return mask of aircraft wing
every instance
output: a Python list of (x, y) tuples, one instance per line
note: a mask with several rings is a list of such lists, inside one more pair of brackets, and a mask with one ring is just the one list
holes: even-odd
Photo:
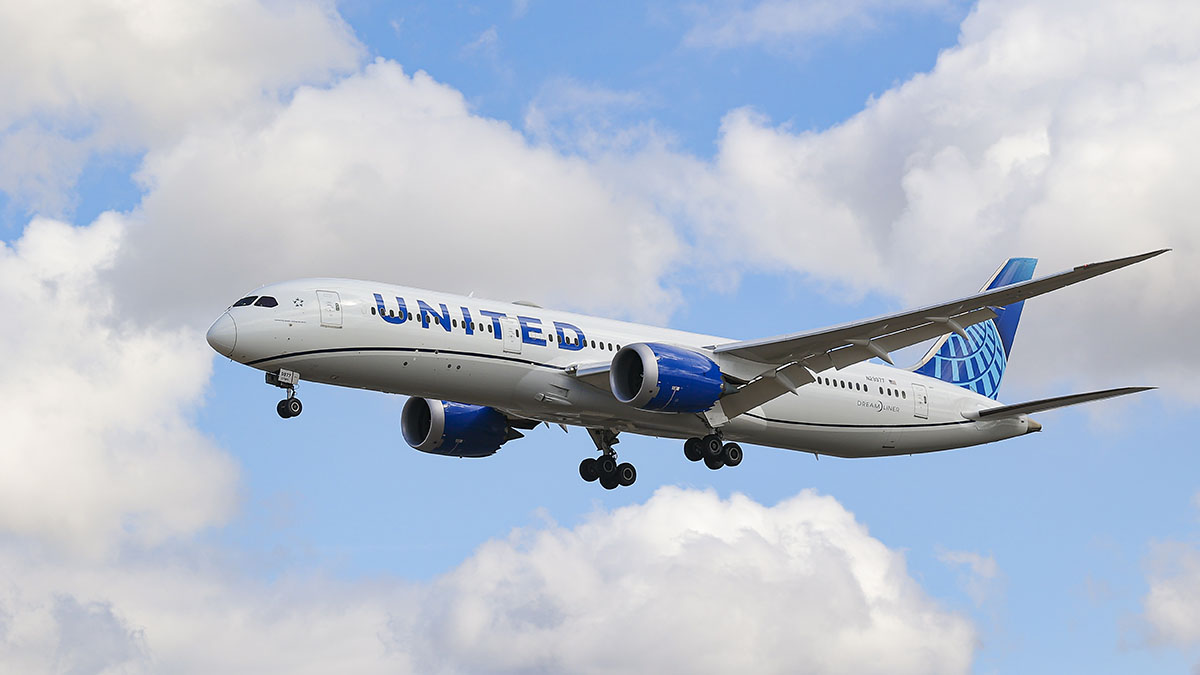
[(1067, 271), (1032, 280), (1004, 286), (948, 302), (817, 330), (754, 340), (731, 342), (710, 347), (717, 357), (727, 356), (763, 365), (761, 375), (720, 400), (721, 413), (712, 421), (723, 422), (720, 417), (731, 418), (814, 380), (814, 374), (833, 368), (839, 369), (875, 357), (891, 363), (889, 352), (916, 344), (949, 332), (954, 332), (966, 337), (964, 327), (995, 317), (992, 307), (1002, 307), (1075, 284), (1160, 255), (1170, 249), (1163, 249), (1138, 255), (1079, 266)]
[(1156, 387), (1124, 387), (1092, 392), (1068, 395), (972, 411), (964, 412), (963, 416), (968, 419), (979, 420), (987, 420), (1041, 412), (1064, 407), (1131, 394), (1154, 389)]

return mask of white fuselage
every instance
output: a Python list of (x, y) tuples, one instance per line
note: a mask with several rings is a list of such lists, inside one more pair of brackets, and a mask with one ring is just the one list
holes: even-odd
[[(264, 286), (253, 294), (277, 299), (276, 307), (242, 306), (227, 310), (237, 330), (228, 355), (237, 361), (268, 372), (286, 369), (300, 373), (302, 380), (493, 407), (508, 414), (535, 420), (673, 438), (690, 438), (712, 433), (703, 414), (645, 412), (617, 401), (608, 387), (576, 378), (569, 369), (609, 363), (621, 346), (642, 342), (669, 343), (713, 356), (710, 348), (728, 339), (535, 307), (378, 283), (343, 279), (307, 279)], [(843, 457), (869, 457), (926, 452), (982, 444), (1028, 433), (1032, 428), (1024, 416), (985, 422), (967, 420), (962, 413), (996, 406), (997, 402), (956, 386), (905, 370), (874, 363), (863, 363), (818, 374), (818, 380), (733, 418), (719, 432), (727, 440)], [(400, 298), (405, 304), (404, 320), (400, 322)], [(381, 316), (376, 294), (381, 297), (385, 315)]]

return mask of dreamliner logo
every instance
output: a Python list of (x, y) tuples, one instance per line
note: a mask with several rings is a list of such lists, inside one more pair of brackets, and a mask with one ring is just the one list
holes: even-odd
[(857, 405), (860, 407), (865, 407), (873, 409), (877, 412), (881, 412), (885, 411), (892, 412), (902, 412), (899, 406), (884, 404), (882, 400), (871, 401), (859, 400)]

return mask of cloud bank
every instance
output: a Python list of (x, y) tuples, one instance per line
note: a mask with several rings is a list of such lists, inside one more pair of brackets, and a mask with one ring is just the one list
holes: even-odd
[(288, 577), (265, 584), (193, 560), (84, 567), (0, 550), (0, 564), (9, 582), (0, 597), (5, 629), (0, 637), (0, 661), (39, 671), (65, 665), (98, 670), (197, 673), (234, 670), (304, 672), (628, 672), (633, 671), (962, 673), (968, 670), (977, 644), (972, 622), (931, 600), (907, 572), (903, 555), (875, 539), (834, 499), (806, 492), (769, 508), (741, 495), (723, 501), (713, 493), (664, 487), (645, 503), (597, 513), (580, 526), (517, 530), (508, 539), (488, 541), (455, 569), (428, 584), (412, 586), (393, 581), (339, 582), (320, 577)]
[(83, 229), (47, 219), (34, 220), (12, 247), (0, 244), (0, 301), (13, 318), (0, 333), (0, 351), (6, 355), (0, 378), (0, 427), (5, 431), (0, 457), (0, 531), (94, 555), (110, 552), (121, 543), (157, 544), (222, 522), (233, 509), (238, 468), (194, 426), (191, 417), (210, 376), (211, 360), (199, 333), (145, 328), (113, 312), (117, 299), (100, 277), (112, 265), (124, 235), (119, 218), (108, 214)]

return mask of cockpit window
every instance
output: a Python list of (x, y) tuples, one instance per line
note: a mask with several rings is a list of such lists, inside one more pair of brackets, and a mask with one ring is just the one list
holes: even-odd
[(257, 297), (258, 296), (249, 296), (240, 299), (231, 306), (236, 307), (248, 306), (253, 304)]
[(262, 307), (275, 307), (279, 304), (274, 297), (270, 296), (261, 296), (254, 304), (255, 306)]

